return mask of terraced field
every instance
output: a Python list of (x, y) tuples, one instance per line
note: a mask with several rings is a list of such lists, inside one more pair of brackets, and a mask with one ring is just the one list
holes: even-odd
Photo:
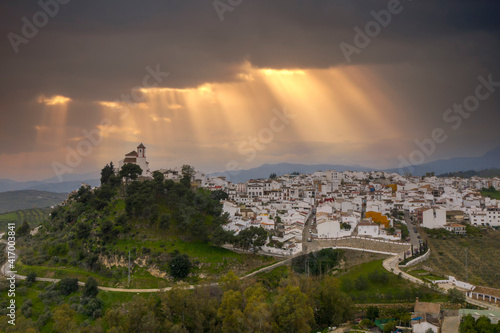
[(440, 275), (451, 275), (460, 280), (465, 281), (465, 249), (468, 248), (468, 270), (468, 282), (478, 285), (496, 288), (500, 288), (499, 270), (500, 264), (500, 231), (489, 229), (480, 232), (479, 235), (471, 237), (451, 236), (444, 239), (428, 238), (429, 245), (431, 249), (432, 253), (431, 257), (422, 264), (428, 266), (434, 271)]
[(12, 212), (0, 214), (0, 233), (4, 232), (6, 227), (9, 222), (14, 222), (20, 225), (23, 221), (27, 221), (32, 227), (40, 224), (44, 221), (48, 219), (48, 216), (51, 211), (51, 208), (33, 208), (35, 209), (20, 210)]

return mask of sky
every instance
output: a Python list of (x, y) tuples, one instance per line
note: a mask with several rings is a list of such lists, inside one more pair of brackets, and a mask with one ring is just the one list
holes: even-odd
[[(265, 163), (290, 162), (308, 164), (325, 163), (363, 166), (380, 169), (398, 166), (404, 159), (416, 164), (460, 156), (479, 156), (500, 145), (500, 3), (496, 1), (441, 0), (437, 1), (311, 0), (189, 0), (27, 1), (1, 0), (0, 6), (0, 177), (17, 180), (38, 180), (63, 174), (95, 172), (111, 161), (116, 164), (142, 141), (152, 170), (190, 164), (205, 172), (252, 168)], [(454, 108), (463, 104), (468, 110)]]

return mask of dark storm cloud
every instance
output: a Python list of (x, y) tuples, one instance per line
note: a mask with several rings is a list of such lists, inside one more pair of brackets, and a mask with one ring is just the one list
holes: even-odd
[[(231, 12), (226, 12), (224, 21), (220, 22), (211, 1), (73, 1), (61, 6), (58, 14), (26, 45), (19, 45), (19, 54), (15, 55), (7, 38), (2, 39), (1, 63), (3, 68), (2, 83), (2, 97), (8, 97), (8, 90), (22, 90), (26, 97), (43, 91), (87, 99), (109, 99), (136, 85), (143, 76), (145, 66), (159, 63), (173, 74), (165, 84), (174, 87), (195, 86), (204, 82), (222, 81), (235, 79), (236, 65), (248, 58), (256, 66), (278, 68), (301, 67), (326, 67), (345, 64), (345, 60), (339, 46), (342, 41), (352, 43), (355, 26), (363, 27), (372, 18), (369, 11), (387, 8), (383, 1), (267, 1), (244, 1)], [(403, 1), (403, 13), (393, 17), (390, 25), (359, 56), (353, 55), (354, 63), (409, 61), (417, 56), (421, 62), (443, 60), (441, 54), (448, 58), (457, 58), (462, 52), (479, 58), (496, 57), (499, 48), (475, 41), (470, 34), (481, 32), (491, 35), (498, 46), (498, 17), (500, 5), (492, 1), (411, 1)], [(2, 4), (1, 32), (4, 37), (9, 32), (20, 33), (22, 15), (29, 17), (41, 8), (34, 2), (29, 5), (11, 1)], [(466, 43), (466, 49), (460, 49)]]
[[(221, 82), (238, 80), (239, 65), (246, 60), (259, 67), (284, 68), (323, 68), (348, 65), (338, 45), (342, 42), (353, 44), (355, 25), (364, 30), (364, 25), (373, 18), (369, 11), (387, 9), (387, 1), (245, 0), (232, 11), (224, 13), (224, 21), (220, 21), (211, 1), (193, 1), (73, 0), (59, 8), (59, 13), (26, 44), (20, 44), (18, 55), (14, 51), (6, 35), (11, 32), (21, 35), (22, 17), (31, 18), (40, 8), (36, 1), (24, 2), (9, 0), (0, 3), (0, 62), (1, 66), (0, 85), (0, 137), (17, 141), (15, 146), (2, 139), (0, 146), (3, 152), (31, 151), (36, 134), (33, 128), (39, 119), (40, 108), (35, 102), (39, 94), (68, 96), (75, 102), (71, 107), (70, 125), (93, 126), (103, 117), (93, 102), (97, 100), (114, 100), (142, 82), (146, 66), (160, 65), (161, 69), (172, 74), (161, 84), (170, 87), (193, 87), (206, 82)], [(499, 81), (500, 31), (500, 4), (496, 1), (417, 1), (401, 1), (403, 9), (360, 54), (353, 54), (351, 65), (370, 64), (407, 64), (411, 69), (402, 73), (395, 73), (390, 69), (381, 72), (408, 103), (409, 118), (415, 119), (415, 127), (424, 129), (439, 121), (442, 113), (454, 101), (460, 102), (474, 85), (477, 75), (492, 73)], [(500, 103), (497, 97), (482, 114), (491, 116)]]

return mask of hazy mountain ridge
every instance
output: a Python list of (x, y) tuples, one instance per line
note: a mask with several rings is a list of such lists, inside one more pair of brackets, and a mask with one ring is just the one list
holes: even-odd
[(396, 168), (383, 170), (389, 172), (395, 172), (399, 173), (410, 172), (414, 175), (421, 176), (429, 172), (433, 172), (437, 175), (454, 172), (467, 171), (472, 170), (476, 171), (489, 169), (500, 168), (500, 145), (484, 154), (483, 156), (475, 157), (460, 157), (443, 160), (439, 160), (419, 165), (416, 165), (404, 168)]
[(279, 176), (292, 173), (293, 172), (298, 172), (306, 174), (313, 173), (317, 171), (335, 170), (338, 171), (370, 171), (372, 169), (361, 166), (350, 166), (330, 164), (316, 164), (312, 165), (289, 163), (280, 163), (276, 164), (265, 164), (258, 167), (245, 170), (218, 172), (209, 174), (209, 176), (224, 176), (229, 180), (233, 182), (244, 182), (250, 179), (268, 178), (271, 173), (275, 173)]
[[(500, 145), (482, 156), (476, 157), (460, 157), (444, 160), (439, 160), (419, 165), (416, 165), (405, 168), (390, 168), (382, 171), (393, 172), (402, 174), (406, 172), (410, 172), (414, 175), (421, 176), (429, 172), (433, 172), (437, 175), (459, 172), (472, 171), (478, 171), (490, 169), (500, 168)], [(356, 165), (351, 166), (334, 164), (315, 164), (311, 165), (292, 163), (280, 163), (276, 164), (264, 164), (258, 167), (244, 170), (217, 172), (209, 173), (208, 176), (224, 176), (229, 180), (233, 182), (244, 182), (250, 179), (264, 178), (268, 178), (271, 173), (276, 173), (278, 176), (297, 172), (309, 174), (318, 171), (334, 170), (339, 171), (377, 171), (377, 169)], [(24, 190), (34, 190), (63, 193), (68, 193), (79, 188), (82, 182), (84, 182), (92, 186), (100, 186), (99, 173), (93, 172), (94, 173), (63, 175), (61, 183), (57, 177), (50, 178), (39, 181), (31, 181), (21, 182), (5, 179), (0, 179), (0, 192)]]
[(33, 208), (43, 208), (55, 205), (67, 199), (67, 193), (57, 193), (44, 191), (28, 190), (23, 190), (21, 191), (9, 191), (0, 193), (0, 213)]
[[(392, 168), (383, 170), (383, 171), (402, 174), (406, 172), (410, 172), (414, 175), (421, 176), (429, 172), (433, 172), (436, 174), (441, 174), (471, 170), (477, 171), (489, 169), (500, 168), (500, 145), (479, 157), (459, 157), (446, 160), (439, 160), (419, 165), (411, 166), (407, 168)], [(316, 164), (312, 165), (288, 163), (280, 163), (276, 164), (265, 164), (258, 167), (245, 170), (220, 172), (211, 173), (210, 176), (224, 176), (229, 180), (233, 182), (244, 182), (250, 179), (263, 178), (268, 178), (271, 173), (276, 173), (278, 176), (291, 173), (296, 171), (302, 173), (312, 173), (318, 171), (334, 170), (339, 171), (376, 171), (377, 169), (360, 166), (351, 166), (331, 164)]]
[(30, 181), (20, 182), (7, 179), (0, 179), (0, 192), (29, 190), (33, 190), (63, 193), (69, 193), (80, 188), (82, 181), (92, 186), (99, 186), (101, 181), (92, 174), (76, 174), (69, 177), (63, 177), (63, 181), (61, 183), (56, 177), (38, 181)]

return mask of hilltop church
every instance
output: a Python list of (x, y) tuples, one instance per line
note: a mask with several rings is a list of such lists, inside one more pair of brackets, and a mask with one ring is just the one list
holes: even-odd
[(126, 154), (124, 159), (120, 161), (119, 162), (119, 170), (121, 169), (123, 165), (127, 163), (131, 163), (139, 165), (143, 171), (142, 176), (147, 177), (151, 177), (151, 173), (149, 167), (149, 162), (147, 162), (145, 154), (146, 152), (146, 148), (142, 143), (137, 147), (137, 151), (131, 151), (130, 153)]

